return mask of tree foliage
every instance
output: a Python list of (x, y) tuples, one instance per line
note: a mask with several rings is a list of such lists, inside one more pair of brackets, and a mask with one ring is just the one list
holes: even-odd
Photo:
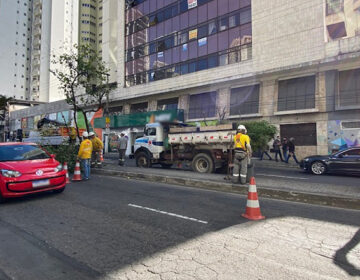
[(63, 164), (67, 161), (69, 173), (70, 172), (71, 174), (74, 170), (77, 156), (79, 148), (79, 146), (74, 143), (63, 143), (62, 145), (56, 146), (46, 146), (45, 148), (50, 154), (54, 154), (56, 159), (57, 160), (61, 163)]
[(11, 97), (7, 97), (3, 95), (0, 95), (0, 110), (5, 110), (8, 104), (8, 101), (9, 103), (12, 99)]
[(252, 148), (254, 151), (258, 151), (265, 148), (266, 146), (270, 141), (270, 140), (274, 138), (276, 133), (277, 133), (277, 129), (275, 126), (264, 120), (260, 121), (252, 121), (241, 123), (246, 126), (248, 133), (249, 136), (251, 140), (251, 144)]
[(109, 71), (98, 52), (88, 45), (74, 45), (74, 47), (69, 53), (65, 53), (59, 56), (53, 56), (52, 62), (54, 65), (54, 69), (50, 69), (50, 71), (60, 82), (60, 88), (64, 93), (66, 102), (74, 108), (74, 119), (78, 136), (79, 138), (79, 131), (76, 119), (76, 113), (81, 111), (84, 115), (87, 132), (89, 129), (87, 115), (88, 112), (96, 112), (104, 107), (105, 102), (111, 89), (115, 88), (117, 85), (108, 83)]

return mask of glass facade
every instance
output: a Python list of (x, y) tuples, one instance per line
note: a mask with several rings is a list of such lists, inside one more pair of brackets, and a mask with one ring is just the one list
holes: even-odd
[(173, 77), (246, 60), (251, 58), (252, 29), (251, 22), (251, 0), (183, 0), (179, 1), (169, 0), (155, 0), (133, 1), (126, 11), (126, 36), (125, 40), (126, 48), (125, 55), (126, 85), (130, 86)]

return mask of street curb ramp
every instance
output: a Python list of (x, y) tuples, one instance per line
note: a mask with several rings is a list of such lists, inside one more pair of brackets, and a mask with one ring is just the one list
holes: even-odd
[[(115, 176), (130, 179), (170, 184), (190, 187), (235, 193), (245, 195), (247, 195), (248, 187), (225, 182), (217, 182), (201, 180), (170, 176), (166, 176), (153, 174), (146, 174), (133, 172), (101, 169), (97, 170), (96, 169), (91, 171), (94, 174), (109, 176)], [(355, 199), (344, 197), (339, 197), (310, 193), (306, 193), (265, 188), (258, 187), (258, 193), (259, 197), (283, 200), (297, 202), (313, 204), (317, 205), (337, 207), (351, 209), (360, 210), (360, 199)]]

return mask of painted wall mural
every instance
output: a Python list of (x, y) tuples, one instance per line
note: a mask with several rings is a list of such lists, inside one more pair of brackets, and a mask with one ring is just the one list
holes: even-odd
[[(349, 128), (345, 128), (344, 122), (339, 120), (328, 121), (328, 149), (329, 153), (355, 146), (360, 146), (360, 127)], [(360, 122), (360, 121), (355, 121), (350, 123), (356, 123)], [(348, 121), (345, 123), (349, 123)]]

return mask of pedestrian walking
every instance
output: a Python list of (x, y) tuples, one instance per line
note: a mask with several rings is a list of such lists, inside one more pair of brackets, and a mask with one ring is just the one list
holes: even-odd
[(295, 152), (295, 146), (294, 141), (296, 140), (292, 137), (291, 137), (288, 142), (288, 146), (289, 150), (288, 148), (289, 153), (287, 159), (286, 158), (286, 163), (288, 163), (291, 156), (292, 156), (296, 163), (299, 164), (299, 163), (296, 157)]
[(88, 132), (84, 131), (82, 136), (83, 140), (80, 145), (79, 151), (77, 157), (77, 159), (81, 161), (81, 163), (83, 171), (83, 180), (89, 180), (90, 178), (90, 161), (92, 154), (93, 147), (92, 146), (92, 142), (88, 139), (89, 135)]
[(123, 166), (125, 164), (126, 148), (127, 150), (128, 139), (123, 132), (122, 134), (121, 132), (118, 145), (119, 155), (119, 165)]
[(239, 125), (236, 136), (234, 138), (234, 151), (235, 149), (234, 159), (233, 176), (232, 178), (234, 183), (238, 183), (240, 178), (240, 184), (246, 184), (247, 171), (248, 159), (251, 158), (252, 151), (249, 137), (247, 133), (246, 127), (243, 125)]
[(95, 167), (101, 168), (102, 167), (101, 156), (102, 151), (104, 146), (102, 141), (96, 136), (94, 132), (90, 132), (89, 135), (89, 137), (92, 143), (93, 148), (92, 155), (91, 165)]
[(288, 154), (288, 140), (285, 136), (282, 141), (282, 147), (283, 157), (284, 161), (286, 161)]
[(273, 143), (273, 147), (275, 155), (275, 159), (277, 163), (278, 161), (278, 156), (279, 156), (281, 161), (283, 162), (284, 161), (282, 156), (280, 150), (282, 144), (281, 143), (280, 136), (277, 136)]
[(272, 158), (269, 153), (270, 149), (269, 145), (268, 144), (263, 148), (261, 150), (260, 160), (263, 160), (263, 156), (266, 155), (270, 161), (271, 159), (272, 161)]

